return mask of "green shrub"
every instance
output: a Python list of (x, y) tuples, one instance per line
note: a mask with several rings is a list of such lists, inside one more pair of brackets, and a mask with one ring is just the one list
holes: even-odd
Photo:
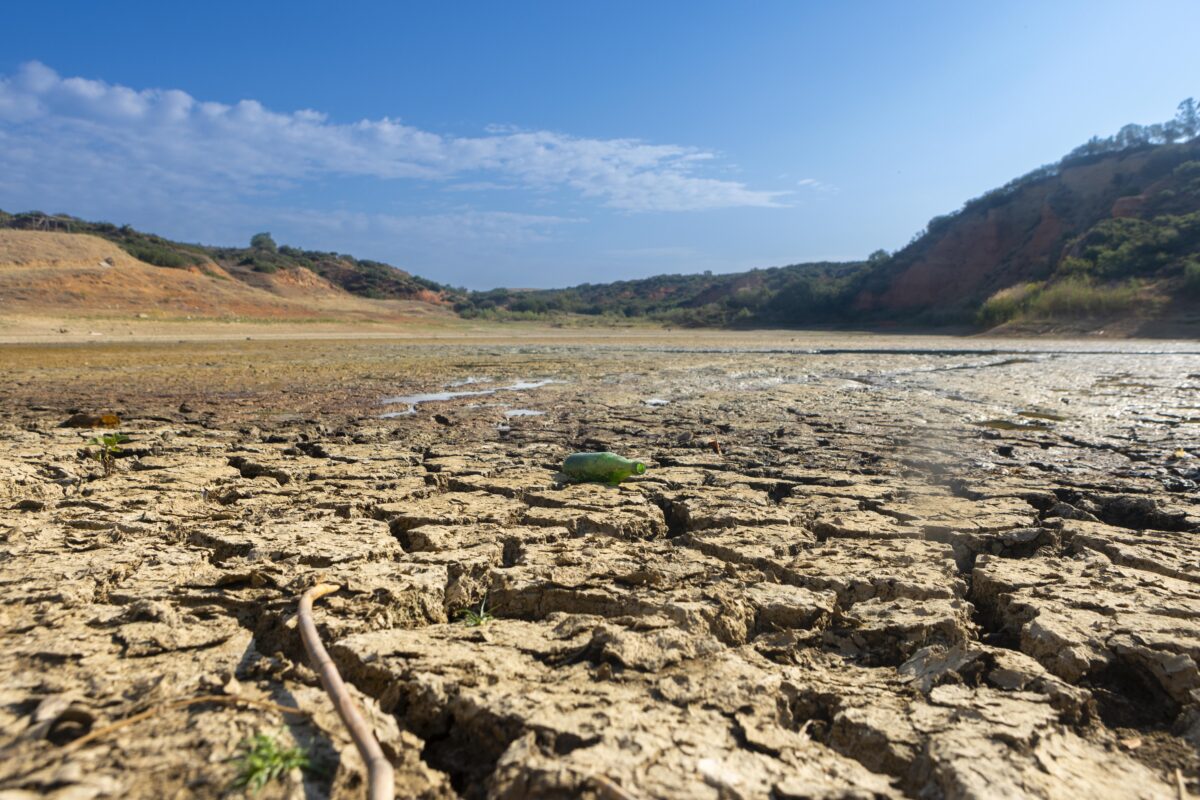
[(187, 266), (188, 262), (181, 254), (166, 248), (138, 243), (121, 244), (123, 249), (136, 259), (153, 265), (172, 268), (182, 268)]
[(256, 250), (261, 250), (273, 253), (278, 250), (276, 243), (268, 232), (263, 232), (253, 235), (250, 241), (250, 248)]
[(1143, 303), (1139, 286), (1134, 280), (1112, 285), (1097, 285), (1087, 278), (1072, 277), (1048, 286), (1031, 299), (1027, 307), (1026, 316), (1036, 319), (1053, 319), (1090, 317), (1135, 311)]
[(1185, 263), (1183, 272), (1184, 280), (1183, 286), (1185, 294), (1194, 297), (1200, 297), (1200, 260), (1192, 259)]
[(1044, 284), (1032, 282), (1012, 286), (994, 293), (980, 308), (976, 317), (978, 324), (985, 327), (993, 327), (1016, 318), (1024, 313), (1030, 304), (1038, 295)]
[(1056, 269), (1056, 273), (1063, 276), (1078, 275), (1090, 275), (1094, 270), (1095, 266), (1091, 261), (1081, 258), (1072, 256), (1068, 256), (1061, 261)]
[(1104, 220), (1096, 225), (1077, 241), (1073, 248), (1075, 255), (1063, 259), (1055, 272), (1059, 275), (1089, 275), (1101, 279), (1113, 279), (1136, 276), (1149, 276), (1164, 270), (1172, 271), (1177, 268), (1179, 256), (1200, 249), (1200, 212), (1183, 215), (1164, 215), (1149, 219), (1124, 218)]

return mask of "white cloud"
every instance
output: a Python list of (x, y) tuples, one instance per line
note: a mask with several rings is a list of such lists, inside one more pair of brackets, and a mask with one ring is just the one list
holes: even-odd
[(231, 105), (200, 101), (179, 90), (135, 89), (82, 78), (65, 78), (35, 61), (0, 79), (0, 173), (6, 202), (21, 205), (20, 190), (42, 189), (40, 197), (67, 198), (93, 192), (136, 193), (152, 202), (186, 192), (245, 197), (274, 193), (306, 181), (345, 176), (395, 180), (413, 179), (451, 183), (467, 179), (492, 180), (536, 190), (565, 189), (609, 207), (631, 212), (696, 210), (745, 206), (778, 206), (784, 193), (753, 189), (740, 182), (706, 177), (696, 171), (715, 155), (688, 146), (651, 144), (634, 139), (589, 139), (553, 132), (499, 126), (478, 137), (449, 136), (425, 131), (388, 117), (336, 124), (320, 111), (275, 112), (250, 99)]
[(808, 177), (796, 181), (796, 186), (805, 189), (821, 192), (837, 193), (839, 191), (838, 187), (832, 184), (824, 182), (814, 178)]
[(497, 211), (461, 209), (442, 213), (407, 215), (337, 211), (278, 211), (273, 213), (271, 222), (308, 230), (323, 230), (330, 233), (362, 235), (376, 240), (400, 236), (406, 239), (419, 238), (435, 242), (452, 241), (459, 243), (482, 242), (488, 245), (518, 245), (549, 240), (548, 231), (555, 226), (583, 222), (576, 218)]

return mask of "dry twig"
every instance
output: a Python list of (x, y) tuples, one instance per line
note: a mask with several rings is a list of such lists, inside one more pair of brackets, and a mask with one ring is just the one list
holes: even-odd
[(590, 779), (596, 788), (599, 794), (607, 800), (638, 800), (637, 796), (624, 789), (606, 777), (599, 775), (591, 775)]
[(340, 588), (331, 584), (318, 584), (307, 591), (300, 597), (298, 620), (304, 646), (319, 675), (322, 685), (331, 699), (340, 717), (347, 728), (368, 770), (368, 800), (394, 800), (394, 780), (392, 766), (383, 753), (369, 725), (355, 706), (336, 667), (323, 646), (312, 618), (312, 605), (315, 600)]
[(167, 702), (152, 707), (146, 710), (91, 731), (67, 744), (63, 749), (66, 752), (74, 751), (97, 739), (146, 719), (163, 711), (207, 703), (230, 705), (249, 705), (269, 709), (285, 714), (296, 714), (305, 715), (309, 713), (300, 709), (281, 705), (266, 701), (232, 695), (208, 695)]

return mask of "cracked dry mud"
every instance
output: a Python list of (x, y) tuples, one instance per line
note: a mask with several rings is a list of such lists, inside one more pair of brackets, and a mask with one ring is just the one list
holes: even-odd
[[(59, 348), (4, 347), (0, 468), (0, 669), (0, 798), (213, 797), (229, 795), (239, 741), (261, 730), (306, 747), (318, 769), (269, 786), (262, 797), (361, 797), (364, 770), (303, 656), (294, 618), (297, 594), (320, 579), (342, 585), (315, 612), (323, 637), (394, 762), (400, 798), (992, 798), (1173, 797), (1200, 789), (1200, 355), (1043, 346), (1026, 353), (987, 352), (988, 344), (890, 351), (848, 337), (835, 352), (686, 350), (682, 337), (670, 347), (315, 342)], [(575, 449), (609, 449), (647, 461), (649, 471), (619, 487), (562, 484), (555, 465)], [(57, 426), (73, 412), (118, 412), (130, 441), (110, 476), (80, 454), (92, 432)], [(223, 693), (300, 707), (306, 716), (215, 703), (165, 711), (75, 749), (68, 743), (91, 730), (176, 699)], [(438, 390), (469, 377), (491, 387), (551, 377), (560, 383), (419, 405), (414, 414), (382, 419), (381, 397)], [(470, 628), (455, 618), (485, 600), (496, 619)], [(505, 417), (513, 407), (546, 413)]]

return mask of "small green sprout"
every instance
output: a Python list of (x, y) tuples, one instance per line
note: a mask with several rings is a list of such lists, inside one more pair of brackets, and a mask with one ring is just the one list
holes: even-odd
[(480, 627), (493, 620), (494, 616), (486, 609), (487, 598), (485, 597), (481, 602), (478, 612), (470, 608), (459, 609), (458, 614), (463, 620), (465, 627)]
[(112, 472), (117, 454), (122, 451), (121, 445), (130, 441), (130, 437), (120, 433), (112, 433), (95, 437), (89, 440), (89, 444), (96, 446), (96, 450), (90, 454), (92, 458), (100, 462), (106, 475)]
[(301, 747), (282, 748), (274, 738), (264, 733), (260, 733), (242, 742), (243, 753), (238, 759), (239, 773), (232, 787), (238, 789), (246, 789), (255, 795), (273, 780), (281, 780), (294, 768), (306, 769), (310, 768), (309, 757)]

